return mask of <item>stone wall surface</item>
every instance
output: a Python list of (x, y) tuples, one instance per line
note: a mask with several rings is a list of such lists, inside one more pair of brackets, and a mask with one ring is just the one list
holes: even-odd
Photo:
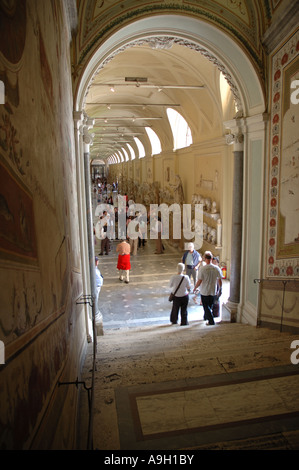
[(58, 381), (71, 381), (76, 379), (85, 341), (83, 309), (74, 302), (82, 292), (77, 206), (76, 174), (72, 112), (73, 108), (69, 46), (70, 37), (64, 10), (60, 2), (45, 2), (20, 0), (16, 9), (13, 3), (0, 5), (1, 36), (0, 47), (0, 77), (5, 87), (5, 103), (0, 106), (0, 195), (1, 199), (0, 248), (0, 274), (1, 292), (0, 339), (4, 343), (5, 363), (0, 366), (0, 449), (68, 448), (73, 446), (75, 427), (69, 425), (76, 413), (77, 392), (70, 387), (58, 387)]

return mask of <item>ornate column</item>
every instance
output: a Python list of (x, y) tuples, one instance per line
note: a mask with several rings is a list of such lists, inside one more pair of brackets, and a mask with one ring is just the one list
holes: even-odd
[[(88, 257), (88, 245), (85, 210), (86, 212), (85, 195), (85, 189), (84, 168), (82, 154), (83, 156), (83, 144), (82, 139), (83, 135), (81, 131), (84, 118), (83, 112), (79, 111), (74, 113), (74, 125), (75, 137), (76, 159), (77, 198), (78, 202), (79, 231), (80, 237), (81, 264), (82, 276), (83, 295), (90, 291), (90, 287), (89, 266), (86, 266), (86, 260)], [(88, 342), (92, 342), (92, 336), (91, 325), (92, 315), (88, 304), (84, 304), (85, 314), (85, 318), (87, 338)]]
[(239, 129), (236, 134), (228, 134), (226, 138), (227, 144), (234, 144), (234, 170), (233, 189), (232, 212), (232, 224), (231, 247), (230, 287), (230, 295), (228, 301), (225, 306), (229, 311), (231, 315), (231, 321), (235, 323), (236, 319), (238, 306), (240, 299), (241, 273), (242, 235), (243, 202), (243, 170), (244, 148), (243, 150), (244, 137)]
[(94, 330), (95, 336), (103, 334), (103, 320), (102, 315), (98, 308), (97, 299), (98, 301), (95, 272), (95, 263), (94, 240), (93, 228), (92, 207), (91, 195), (90, 172), (90, 146), (93, 142), (93, 135), (88, 132), (93, 126), (95, 121), (85, 116), (81, 128), (81, 132), (83, 136), (84, 154), (84, 169), (85, 191), (86, 207), (87, 229), (88, 248), (89, 266), (91, 290), (92, 300), (93, 298), (92, 306)]

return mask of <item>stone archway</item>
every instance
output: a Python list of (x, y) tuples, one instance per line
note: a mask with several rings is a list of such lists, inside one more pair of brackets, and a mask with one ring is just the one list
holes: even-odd
[(74, 105), (75, 111), (82, 111), (85, 96), (94, 74), (117, 54), (126, 48), (131, 46), (139, 41), (152, 41), (158, 48), (162, 38), (171, 40), (195, 49), (217, 65), (226, 77), (230, 85), (240, 110), (245, 117), (265, 112), (265, 100), (262, 86), (258, 76), (251, 62), (239, 45), (219, 29), (212, 25), (201, 20), (186, 16), (174, 15), (158, 15), (135, 21), (110, 36), (104, 43), (100, 45), (91, 58), (83, 67), (76, 87)]
[[(137, 44), (149, 43), (154, 47), (170, 47), (174, 43), (185, 46), (197, 51), (218, 67), (227, 79), (233, 94), (238, 112), (235, 120), (225, 125), (232, 136), (231, 142), (235, 143), (238, 147), (235, 154), (242, 160), (237, 178), (242, 183), (234, 187), (234, 207), (238, 207), (238, 219), (236, 223), (239, 229), (244, 220), (244, 214), (248, 214), (247, 203), (244, 197), (245, 191), (250, 185), (253, 172), (244, 179), (245, 166), (243, 162), (249, 158), (252, 151), (251, 140), (265, 142), (265, 101), (263, 89), (258, 75), (251, 62), (239, 45), (219, 29), (212, 25), (191, 17), (175, 15), (160, 15), (134, 21), (113, 34), (102, 44), (98, 48), (83, 69), (75, 91), (75, 113), (81, 113), (84, 108), (85, 98), (94, 76), (114, 57), (123, 50)], [(247, 293), (240, 283), (242, 271), (242, 259), (244, 264), (251, 256), (241, 228), (238, 232), (238, 252), (234, 258), (234, 275), (233, 297), (228, 307), (235, 321), (240, 304), (243, 308), (247, 299), (240, 299), (240, 293)], [(244, 320), (252, 323), (256, 322), (257, 315), (250, 305), (250, 315)], [(262, 170), (264, 158), (264, 144), (259, 147), (259, 159)], [(243, 284), (250, 278), (252, 274), (245, 273)], [(260, 231), (259, 243), (260, 247), (262, 243), (262, 231)], [(239, 310), (239, 320), (244, 319)], [(262, 185), (258, 190), (262, 195)], [(89, 193), (87, 191), (82, 188), (82, 193)], [(79, 160), (81, 155), (76, 155)], [(259, 129), (259, 123), (263, 124)], [(254, 268), (260, 269), (260, 265)]]

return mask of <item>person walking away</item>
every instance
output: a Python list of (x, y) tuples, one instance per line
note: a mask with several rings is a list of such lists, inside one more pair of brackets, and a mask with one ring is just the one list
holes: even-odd
[(99, 262), (99, 258), (97, 257), (95, 257), (95, 268), (96, 288), (96, 299), (95, 303), (96, 307), (96, 313), (95, 317), (97, 322), (97, 317), (101, 316), (98, 304), (99, 296), (103, 282), (103, 277), (100, 271), (98, 266)]
[[(216, 290), (216, 294), (214, 298), (213, 309), (213, 314), (214, 318), (217, 317), (219, 317), (220, 313), (220, 306), (219, 299), (222, 293), (222, 280), (220, 279), (219, 278), (217, 283)], [(219, 257), (217, 256), (215, 257), (214, 255), (212, 262), (214, 265), (219, 266), (220, 262), (219, 261)], [(220, 284), (221, 281), (221, 286)]]
[(139, 226), (139, 231), (140, 235), (138, 239), (138, 247), (140, 248), (142, 244), (143, 248), (145, 246), (145, 242), (147, 235), (147, 225), (146, 221), (142, 215), (138, 213), (137, 218), (138, 216)]
[(131, 268), (130, 257), (130, 247), (129, 243), (125, 240), (124, 240), (118, 244), (116, 248), (116, 253), (118, 253), (118, 257), (117, 268), (119, 271), (119, 280), (124, 282), (128, 284), (129, 282), (129, 272)]
[(186, 275), (188, 275), (191, 281), (191, 277), (193, 280), (194, 287), (197, 281), (197, 276), (198, 268), (199, 268), (201, 264), (202, 258), (199, 252), (197, 252), (194, 248), (194, 243), (190, 242), (189, 244), (188, 242), (188, 250), (184, 252), (181, 262), (186, 265)]
[(172, 291), (175, 295), (170, 316), (170, 322), (173, 324), (177, 324), (178, 320), (179, 310), (181, 317), (181, 326), (188, 325), (188, 313), (187, 308), (189, 300), (189, 292), (191, 289), (191, 284), (189, 276), (182, 274), (186, 266), (182, 263), (178, 263), (177, 268), (177, 274), (173, 275), (170, 280), (170, 286)]
[(156, 251), (153, 253), (156, 254), (162, 254), (164, 248), (162, 242), (162, 223), (160, 217), (155, 217), (152, 231), (153, 233), (153, 238), (157, 239), (156, 240)]
[(106, 256), (107, 255), (109, 254), (110, 246), (110, 241), (108, 237), (109, 233), (108, 228), (109, 222), (109, 216), (105, 210), (100, 218), (100, 222), (102, 227), (101, 236), (101, 251), (99, 254), (101, 257), (105, 251)]
[[(131, 255), (135, 256), (137, 255), (138, 243), (139, 236), (135, 230), (133, 229), (132, 229), (132, 225), (130, 225), (130, 222), (135, 220), (135, 217), (133, 216), (129, 216), (128, 220), (127, 231), (127, 237), (129, 241), (131, 251)], [(139, 234), (139, 228), (138, 230), (138, 234)]]
[[(214, 300), (217, 290), (217, 285), (219, 282), (220, 289), (222, 289), (222, 273), (220, 268), (212, 263), (213, 257), (212, 253), (209, 251), (204, 252), (204, 260), (206, 263), (206, 265), (201, 267), (198, 273), (198, 279), (193, 292), (195, 292), (199, 286), (200, 288), (201, 298), (204, 311), (204, 319), (207, 320), (207, 325), (214, 325), (215, 323), (213, 315), (213, 306)], [(220, 296), (222, 291), (220, 290)]]

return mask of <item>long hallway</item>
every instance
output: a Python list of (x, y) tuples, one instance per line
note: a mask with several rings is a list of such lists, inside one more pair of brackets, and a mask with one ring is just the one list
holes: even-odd
[[(208, 327), (202, 319), (202, 307), (195, 305), (190, 295), (189, 326), (171, 325), (169, 321), (168, 283), (179, 259), (176, 251), (167, 245), (164, 254), (155, 256), (152, 241), (148, 241), (145, 248), (140, 248), (136, 257), (132, 257), (132, 266), (129, 284), (120, 283), (116, 266), (115, 241), (108, 256), (100, 256), (100, 269), (104, 277), (104, 285), (100, 294), (100, 303), (104, 326), (104, 335), (98, 337), (94, 396), (93, 437), (94, 450), (137, 450), (256, 449), (299, 449), (299, 400), (297, 391), (299, 386), (299, 367), (291, 363), (291, 343), (296, 337), (287, 333), (256, 328), (251, 326), (226, 322), (220, 317), (215, 326)], [(85, 448), (88, 407), (86, 392), (81, 391), (81, 426), (80, 447)], [(81, 379), (90, 384), (92, 357), (92, 345), (90, 343)], [(228, 293), (228, 282), (224, 288), (222, 302), (226, 300)]]
[[(100, 257), (99, 267), (104, 279), (104, 284), (100, 294), (100, 308), (103, 318), (104, 330), (142, 326), (148, 326), (169, 323), (170, 309), (171, 305), (168, 300), (170, 277), (176, 273), (177, 263), (181, 261), (179, 252), (164, 241), (165, 251), (160, 255), (154, 254), (155, 248), (155, 241), (148, 239), (144, 247), (140, 247), (136, 256), (131, 256), (130, 284), (120, 283), (116, 267), (117, 263), (116, 245), (117, 241), (112, 242), (111, 250), (108, 257), (104, 256)], [(191, 294), (188, 309), (188, 315), (189, 321), (197, 321), (203, 319), (203, 308), (194, 302), (195, 295)], [(229, 282), (223, 280), (223, 294), (221, 298), (222, 302), (227, 300), (229, 293)]]

